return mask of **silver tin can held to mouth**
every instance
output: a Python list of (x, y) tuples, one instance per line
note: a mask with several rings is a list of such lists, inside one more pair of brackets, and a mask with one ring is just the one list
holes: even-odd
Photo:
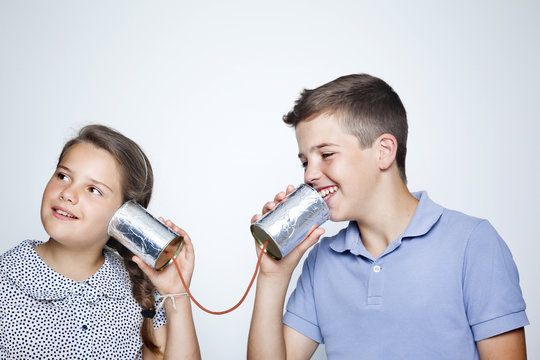
[(287, 197), (284, 201), (277, 204), (275, 208), (264, 215), (250, 227), (252, 234), (258, 245), (262, 248), (265, 242), (270, 241), (265, 252), (273, 258), (279, 260), (284, 257), (303, 240), (315, 224), (320, 225), (330, 218), (330, 213), (328, 207), (325, 202), (315, 189), (305, 184), (301, 184), (291, 193)]
[(144, 207), (134, 201), (128, 201), (121, 206), (113, 216), (108, 225), (107, 233), (113, 237), (132, 252), (137, 255), (150, 266), (157, 270), (161, 270), (167, 267), (172, 261), (165, 251), (174, 256), (178, 255), (183, 245), (183, 237), (170, 229), (163, 223), (150, 214)]

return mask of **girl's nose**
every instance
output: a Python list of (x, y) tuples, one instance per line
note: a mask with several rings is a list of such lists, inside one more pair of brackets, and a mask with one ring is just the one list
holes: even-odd
[(78, 200), (77, 192), (71, 187), (66, 187), (60, 192), (59, 196), (60, 200), (62, 200), (68, 202), (72, 204), (76, 204)]

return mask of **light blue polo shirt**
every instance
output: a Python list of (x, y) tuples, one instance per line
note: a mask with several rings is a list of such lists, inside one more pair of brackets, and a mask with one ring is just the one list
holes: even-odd
[(305, 262), (295, 290), (290, 297), (284, 317), (284, 323), (317, 342), (325, 343), (328, 359), (479, 359), (475, 342), (528, 324), (516, 266), (507, 246), (488, 221), (468, 216), (436, 205), (424, 192), (413, 195), (420, 200), (414, 216), (405, 231), (375, 260), (363, 245), (356, 222), (352, 222), (335, 236), (324, 238), (314, 246)]

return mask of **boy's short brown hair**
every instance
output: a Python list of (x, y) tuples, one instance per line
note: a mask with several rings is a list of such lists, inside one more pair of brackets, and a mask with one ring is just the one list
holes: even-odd
[(292, 110), (283, 117), (284, 122), (294, 127), (299, 123), (321, 114), (326, 113), (336, 116), (345, 130), (357, 137), (362, 148), (370, 147), (379, 136), (385, 133), (391, 134), (396, 138), (398, 145), (396, 160), (400, 175), (404, 183), (406, 183), (405, 162), (407, 147), (406, 148), (408, 129), (406, 111), (398, 95), (387, 83), (380, 79), (367, 74), (353, 74), (340, 77), (330, 82), (312, 90), (304, 89)]

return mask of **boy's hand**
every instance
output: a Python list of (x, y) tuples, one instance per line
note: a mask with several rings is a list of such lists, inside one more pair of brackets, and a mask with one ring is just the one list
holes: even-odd
[[(160, 271), (154, 269), (137, 256), (132, 259), (148, 277), (160, 294), (173, 294), (185, 292), (184, 286), (182, 284), (174, 264), (171, 264), (164, 269)], [(194, 249), (189, 235), (183, 230), (177, 226), (170, 220), (164, 220), (161, 216), (159, 219), (175, 232), (183, 237), (183, 245), (181, 250), (176, 257), (177, 262), (187, 286), (189, 287), (194, 268)]]
[[(314, 225), (305, 239), (301, 242), (283, 258), (278, 261), (274, 260), (269, 256), (263, 256), (260, 266), (260, 274), (265, 275), (290, 276), (298, 264), (301, 258), (306, 251), (318, 241), (320, 237), (324, 234), (325, 230)], [(260, 219), (263, 215), (272, 210), (276, 207), (278, 203), (285, 201), (286, 197), (295, 190), (294, 186), (289, 185), (285, 192), (280, 192), (275, 196), (273, 201), (267, 202), (263, 207), (262, 214), (257, 214), (252, 217), (251, 223), (253, 223)], [(260, 255), (261, 249), (257, 244), (256, 247), (257, 255)]]

